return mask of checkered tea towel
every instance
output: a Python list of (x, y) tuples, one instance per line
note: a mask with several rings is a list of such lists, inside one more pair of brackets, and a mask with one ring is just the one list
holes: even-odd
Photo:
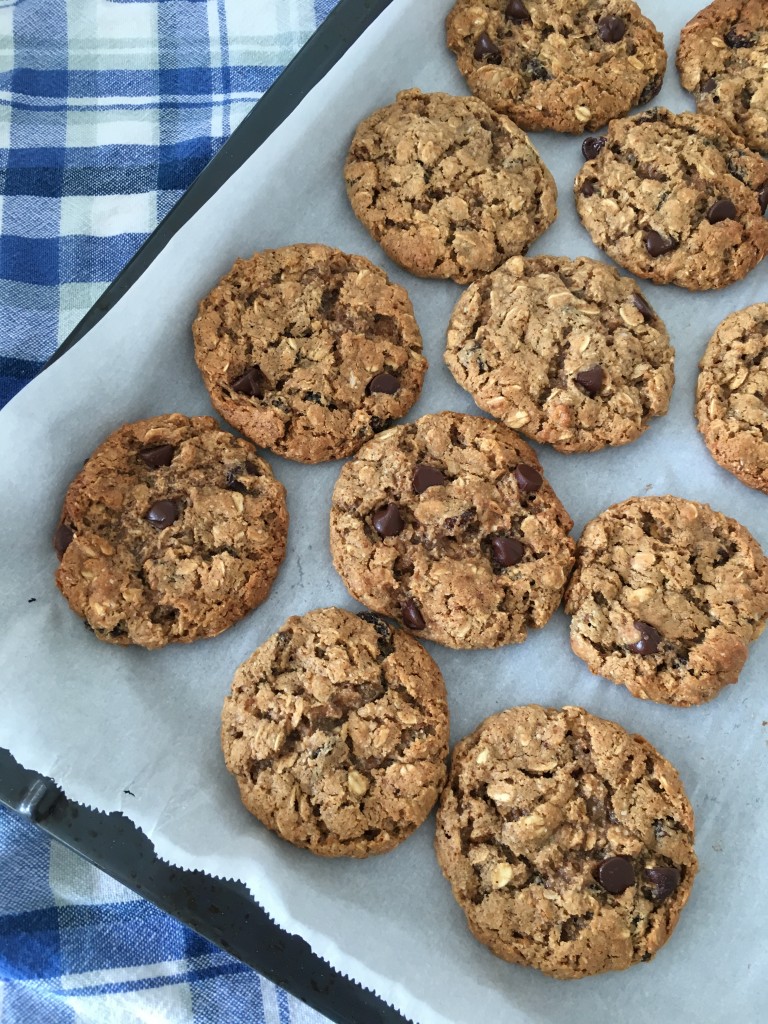
[(39, 830), (0, 805), (0, 1023), (5, 1024), (272, 1024), (323, 1024), (327, 1020), (127, 889), (60, 844), (49, 842)]
[(40, 369), (211, 158), (339, 0), (0, 0), (0, 407)]

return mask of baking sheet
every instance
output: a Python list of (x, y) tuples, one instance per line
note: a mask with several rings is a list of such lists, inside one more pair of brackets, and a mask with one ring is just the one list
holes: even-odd
[[(676, 709), (649, 704), (588, 673), (570, 651), (563, 613), (522, 645), (483, 652), (458, 652), (427, 645), (447, 678), (454, 742), (496, 710), (519, 703), (577, 704), (643, 734), (678, 767), (696, 811), (700, 875), (674, 937), (654, 961), (626, 972), (566, 984), (499, 961), (472, 939), (432, 856), (432, 820), (390, 855), (361, 862), (323, 861), (279, 841), (246, 814), (223, 764), (218, 742), (220, 708), (236, 666), (290, 615), (331, 604), (355, 608), (329, 561), (327, 514), (340, 463), (310, 468), (269, 457), (287, 489), (291, 519), (288, 556), (268, 602), (219, 638), (155, 652), (109, 647), (90, 635), (54, 589), (55, 558), (50, 542), (66, 487), (92, 449), (120, 423), (174, 410), (193, 415), (212, 411), (194, 364), (189, 330), (197, 302), (238, 257), (264, 247), (315, 240), (367, 255), (410, 291), (430, 363), (423, 396), (408, 418), (443, 409), (477, 411), (442, 363), (445, 326), (461, 289), (450, 283), (417, 280), (389, 262), (349, 211), (340, 169), (355, 123), (406, 87), (467, 92), (443, 43), (442, 22), (451, 0), (396, 0), (282, 126), (175, 237), (133, 288), (75, 348), (32, 383), (0, 413), (0, 708), (0, 741), (24, 766), (54, 777), (71, 798), (104, 811), (121, 810), (148, 834), (160, 855), (175, 864), (243, 881), (283, 928), (302, 934), (323, 957), (419, 1022), (554, 1022), (562, 1019), (564, 998), (572, 1022), (757, 1021), (768, 974), (764, 887), (760, 881), (768, 829), (762, 808), (768, 769), (768, 714), (764, 686), (768, 634), (754, 644), (740, 682), (704, 708)], [(667, 325), (677, 352), (677, 381), (669, 413), (630, 447), (569, 457), (538, 447), (547, 474), (575, 521), (574, 535), (605, 506), (634, 494), (673, 493), (701, 500), (741, 520), (767, 549), (766, 499), (715, 466), (696, 431), (692, 411), (696, 364), (713, 329), (726, 313), (765, 298), (766, 265), (742, 282), (716, 294), (640, 285)], [(599, 256), (574, 213), (570, 186), (581, 162), (580, 139), (549, 134), (532, 137), (560, 186), (560, 217), (530, 252)], [(671, 65), (659, 101), (675, 110), (692, 109), (672, 66), (679, 30), (699, 3), (647, 1), (642, 7), (664, 32)]]

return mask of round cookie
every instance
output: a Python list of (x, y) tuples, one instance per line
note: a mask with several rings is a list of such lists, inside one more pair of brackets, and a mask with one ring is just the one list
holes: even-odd
[(742, 137), (751, 149), (768, 157), (768, 11), (764, 0), (715, 0), (693, 18), (682, 30), (677, 57), (677, 65), (683, 87), (695, 96), (697, 109), (701, 113), (721, 117), (733, 131)]
[(693, 846), (694, 815), (675, 769), (645, 739), (573, 706), (559, 710), (526, 705), (503, 711), (487, 719), (454, 749), (449, 779), (441, 798), (437, 816), (436, 851), (439, 864), (476, 938), (502, 959), (536, 968), (556, 978), (572, 979), (625, 968), (650, 959), (668, 939), (689, 896), (698, 865)]
[(676, 706), (698, 705), (714, 698), (725, 685), (736, 682), (748, 655), (748, 644), (761, 634), (768, 616), (768, 562), (756, 541), (742, 525), (705, 505), (672, 496), (631, 498), (604, 511), (586, 526), (577, 548), (576, 564), (565, 594), (565, 612), (572, 616), (570, 635), (572, 649), (593, 672), (627, 688), (634, 696)]
[(674, 380), (674, 354), (664, 325), (629, 278), (620, 276), (614, 269), (592, 259), (543, 256), (531, 259), (515, 257), (465, 291), (454, 309), (448, 329), (445, 360), (457, 382), (471, 394), (480, 407), (536, 441), (549, 443), (561, 452), (580, 452), (629, 443), (645, 430), (651, 417), (666, 413)]
[(524, 252), (555, 220), (557, 192), (554, 180), (524, 133), (513, 123), (475, 98), (411, 90), (398, 93), (395, 103), (373, 113), (357, 127), (345, 164), (347, 190), (353, 211), (390, 258), (419, 277), (448, 278), (463, 284), (498, 266), (507, 257)]
[(557, 608), (573, 561), (574, 544), (568, 534), (573, 523), (549, 484), (543, 479), (539, 462), (531, 448), (503, 423), (445, 411), (393, 429), (370, 441), (342, 470), (333, 493), (331, 513), (331, 550), (335, 566), (351, 594), (374, 611), (393, 617), (421, 636), (454, 648), (490, 648), (523, 641), (529, 628), (543, 627)]
[(266, 599), (285, 553), (288, 521), (284, 489), (250, 443), (221, 430), (212, 418), (171, 414), (124, 425), (108, 437), (90, 457), (67, 491), (54, 544), (61, 563), (55, 581), (70, 605), (100, 639), (120, 645), (135, 644), (146, 648), (216, 636)]
[(300, 244), (256, 253), (250, 260), (239, 260), (201, 304), (193, 328), (196, 360), (215, 408), (231, 424), (256, 443), (291, 459), (312, 463), (349, 456), (378, 431), (406, 413), (419, 396), (427, 364), (422, 355), (421, 337), (407, 292), (367, 259), (318, 244)]
[(472, 92), (527, 130), (549, 129), (576, 134), (604, 126), (607, 122), (652, 99), (660, 90), (667, 62), (662, 35), (632, 0), (485, 0), (458, 0), (446, 20), (447, 41)]
[(364, 857), (393, 849), (423, 822), (436, 802), (445, 780), (449, 729), (446, 689), (438, 667), (416, 640), (370, 613), (355, 614), (335, 608), (325, 608), (289, 618), (237, 671), (223, 709), (221, 738), (227, 769), (235, 776), (245, 808), (283, 839), (323, 856)]
[(768, 388), (768, 303), (759, 303), (730, 314), (719, 326), (709, 342), (701, 362), (697, 387), (696, 414), (699, 429), (711, 454), (719, 464), (749, 486), (768, 493), (768, 442), (765, 435)]
[(656, 283), (671, 283), (693, 290), (719, 288), (743, 278), (768, 252), (768, 225), (763, 217), (768, 193), (768, 163), (745, 146), (720, 119), (696, 114), (674, 114), (660, 107), (632, 117), (611, 122), (605, 138), (585, 140), (583, 148), (587, 161), (575, 180), (576, 210), (594, 242), (621, 266)]

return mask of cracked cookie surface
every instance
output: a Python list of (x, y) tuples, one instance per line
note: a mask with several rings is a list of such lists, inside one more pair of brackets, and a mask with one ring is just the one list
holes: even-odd
[(677, 65), (683, 87), (694, 95), (699, 113), (718, 116), (756, 152), (768, 157), (768, 11), (764, 0), (716, 0), (695, 16), (682, 30), (677, 57)]
[(476, 98), (411, 90), (398, 93), (396, 102), (373, 113), (357, 127), (345, 164), (347, 190), (353, 211), (390, 258), (416, 275), (465, 283), (501, 264), (509, 256), (522, 253), (555, 220), (557, 192), (553, 178), (522, 130)]
[(632, 281), (606, 265), (590, 259), (541, 256), (530, 260), (515, 256), (492, 273), (471, 285), (458, 301), (449, 324), (445, 360), (456, 381), (470, 393), (481, 408), (535, 440), (552, 444), (560, 452), (580, 452), (629, 443), (644, 431), (652, 417), (666, 413), (674, 380), (674, 356), (666, 329)]
[(531, 448), (505, 425), (482, 418), (445, 412), (394, 428), (365, 445), (342, 469), (333, 494), (331, 513), (331, 551), (336, 568), (351, 594), (375, 612), (392, 616), (422, 637), (456, 648), (490, 648), (523, 641), (529, 628), (543, 627), (559, 604), (573, 560), (574, 543), (568, 535), (573, 523), (549, 484), (542, 477), (539, 461)]
[(374, 434), (408, 411), (419, 396), (427, 364), (422, 354), (421, 337), (407, 292), (367, 259), (318, 244), (299, 244), (257, 253), (250, 259), (240, 260), (201, 303), (193, 328), (196, 360), (213, 405), (227, 421), (255, 442), (293, 460), (312, 463), (348, 456)]
[(667, 62), (662, 36), (631, 0), (492, 0), (459, 0), (446, 19), (447, 41), (472, 92), (527, 130), (549, 129), (576, 134), (604, 126), (607, 122), (652, 99), (660, 91)]
[(736, 682), (748, 656), (748, 644), (761, 634), (768, 616), (768, 562), (758, 544), (744, 526), (705, 505), (673, 496), (633, 498), (607, 509), (586, 526), (577, 548), (576, 564), (565, 594), (565, 612), (571, 616), (571, 647), (593, 672), (627, 688), (634, 696), (676, 706), (698, 705), (712, 699), (725, 685)]
[(759, 303), (731, 314), (720, 324), (708, 344), (701, 362), (697, 386), (696, 413), (699, 428), (710, 452), (717, 462), (748, 486), (768, 493), (768, 419), (766, 415), (768, 398), (768, 303)]
[(371, 614), (325, 608), (289, 618), (237, 671), (223, 709), (221, 738), (227, 768), (236, 778), (245, 807), (285, 840), (323, 856), (365, 857), (391, 850), (423, 823), (436, 801), (445, 781), (449, 730), (447, 696), (438, 667), (415, 639)]
[(565, 979), (584, 977), (650, 960), (671, 934), (690, 893), (698, 865), (693, 846), (694, 815), (676, 771), (645, 739), (573, 706), (559, 710), (526, 705), (504, 711), (487, 719), (454, 749), (450, 773), (437, 813), (436, 850), (439, 863), (475, 937), (501, 958)]
[(674, 114), (661, 107), (632, 117), (611, 122), (605, 140), (591, 140), (591, 155), (575, 180), (576, 210), (594, 242), (621, 266), (656, 283), (672, 283), (693, 290), (719, 288), (743, 278), (768, 252), (768, 226), (763, 215), (768, 199), (768, 163), (745, 146), (720, 119), (697, 114)]
[(125, 425), (109, 436), (94, 452), (67, 491), (54, 544), (61, 561), (55, 581), (70, 604), (100, 639), (117, 644), (135, 644), (148, 648), (214, 636), (236, 622), (266, 598), (285, 553), (288, 520), (284, 489), (250, 443), (223, 431), (212, 418), (170, 414)]

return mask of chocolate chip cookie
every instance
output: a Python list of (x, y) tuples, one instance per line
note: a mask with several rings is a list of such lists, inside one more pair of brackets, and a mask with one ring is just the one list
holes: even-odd
[(446, 691), (439, 668), (415, 639), (368, 612), (357, 615), (333, 607), (292, 617), (238, 669), (223, 709), (221, 738), (227, 768), (236, 778), (244, 804), (262, 823), (289, 842), (323, 856), (363, 857), (388, 851), (400, 843), (424, 821), (437, 800), (445, 780), (449, 730)]
[(446, 19), (447, 41), (472, 92), (527, 130), (549, 129), (576, 134), (604, 126), (607, 122), (652, 99), (660, 90), (667, 62), (662, 36), (631, 0), (480, 0), (459, 0)]
[(549, 484), (543, 478), (539, 461), (530, 447), (505, 425), (477, 417), (444, 412), (389, 430), (364, 446), (343, 468), (333, 494), (331, 514), (331, 549), (335, 565), (350, 593), (375, 612), (390, 615), (421, 636), (455, 648), (490, 648), (523, 641), (529, 628), (543, 627), (559, 604), (573, 560), (574, 543), (568, 535), (573, 523)]
[(119, 428), (98, 447), (68, 489), (53, 544), (61, 561), (55, 581), (70, 605), (100, 639), (120, 645), (135, 644), (148, 649), (217, 635), (265, 600), (285, 553), (288, 520), (284, 489), (250, 443), (221, 430), (213, 419), (172, 414), (136, 422)]
[(766, 437), (768, 382), (768, 304), (760, 303), (731, 314), (720, 324), (708, 345), (701, 362), (697, 387), (696, 414), (699, 428), (712, 455), (719, 464), (749, 486), (768, 493), (768, 441)]
[(699, 113), (719, 116), (755, 151), (768, 157), (768, 9), (764, 0), (715, 0), (693, 18), (682, 30), (677, 57), (677, 65), (683, 87), (694, 95)]
[(250, 260), (240, 260), (202, 302), (193, 327), (196, 359), (214, 406), (225, 419), (253, 441), (288, 458), (309, 464), (347, 456), (411, 407), (419, 395), (427, 365), (422, 355), (421, 337), (407, 292), (367, 259), (318, 244), (301, 244), (256, 253)]
[(431, 278), (449, 278), (463, 284), (498, 266), (506, 257), (522, 253), (555, 220), (557, 192), (554, 180), (523, 132), (513, 123), (474, 97), (459, 97), (413, 89), (399, 93), (395, 103), (372, 114), (357, 127), (345, 165), (347, 189), (353, 211), (390, 258), (416, 275)]
[(576, 209), (594, 242), (619, 264), (639, 276), (660, 283), (672, 283), (693, 290), (720, 288), (744, 277), (768, 252), (768, 226), (763, 216), (768, 200), (768, 163), (745, 146), (720, 119), (697, 114), (674, 114), (661, 107), (632, 117), (611, 122), (606, 137), (587, 139), (582, 148), (587, 161), (575, 180)]
[(563, 452), (591, 451), (632, 441), (645, 430), (651, 417), (666, 413), (674, 380), (674, 354), (664, 325), (631, 280), (604, 264), (587, 258), (543, 257), (528, 259), (516, 256), (466, 290), (457, 303), (449, 324), (445, 360), (457, 382), (466, 389), (483, 409), (537, 441), (546, 442)]
[(651, 959), (670, 936), (687, 901), (698, 868), (693, 846), (694, 815), (676, 771), (645, 739), (575, 707), (556, 709), (528, 706), (509, 709), (487, 719), (454, 749), (450, 774), (437, 814), (436, 854), (474, 936), (501, 959), (536, 968), (557, 978), (572, 979), (623, 968)]
[(736, 682), (748, 655), (748, 644), (761, 634), (768, 616), (768, 562), (756, 541), (742, 525), (702, 504), (672, 496), (629, 499), (606, 510), (586, 526), (577, 548), (576, 564), (565, 595), (565, 612), (571, 616), (571, 647), (593, 672), (627, 688), (634, 696), (680, 707), (711, 701), (725, 685)]

